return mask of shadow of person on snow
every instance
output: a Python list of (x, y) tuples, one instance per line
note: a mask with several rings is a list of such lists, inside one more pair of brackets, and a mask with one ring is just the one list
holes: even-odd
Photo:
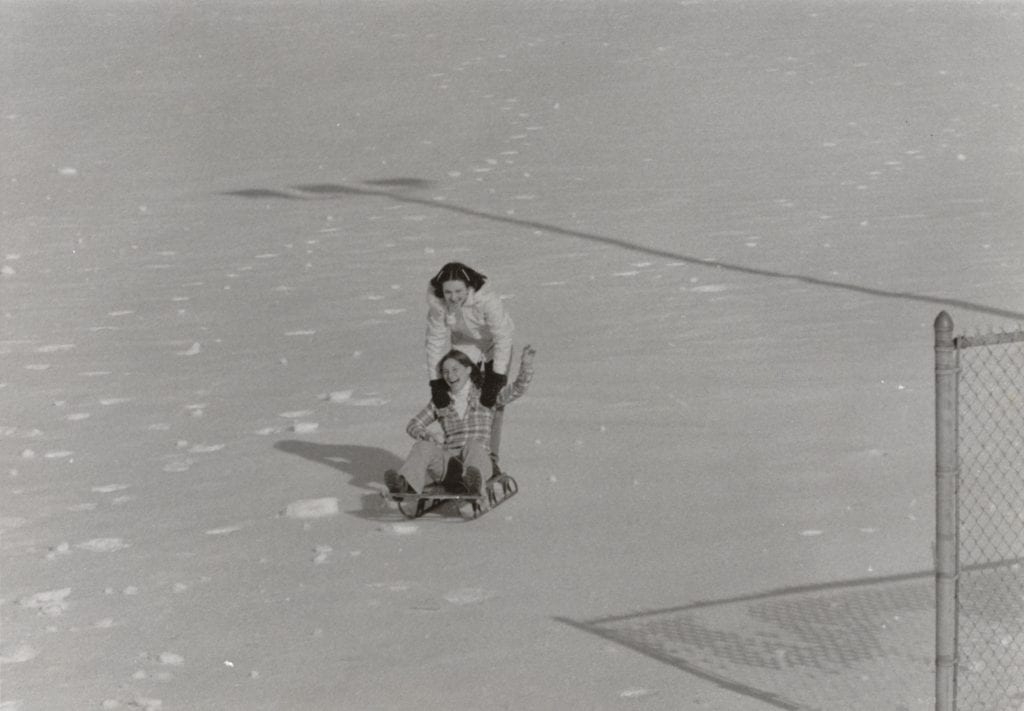
[(346, 512), (355, 516), (366, 518), (378, 518), (385, 510), (380, 494), (383, 483), (383, 472), (390, 468), (397, 469), (404, 463), (401, 458), (389, 451), (376, 447), (343, 444), (339, 445), (327, 444), (297, 440), (282, 440), (274, 443), (274, 448), (285, 453), (295, 455), (316, 463), (328, 466), (349, 476), (349, 484), (368, 491), (362, 497), (362, 506), (360, 510)]

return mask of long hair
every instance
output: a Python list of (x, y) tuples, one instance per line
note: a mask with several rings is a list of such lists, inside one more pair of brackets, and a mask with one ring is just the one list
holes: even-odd
[(470, 382), (478, 388), (482, 388), (483, 380), (483, 375), (478, 364), (473, 361), (466, 353), (458, 349), (451, 349), (441, 360), (438, 366), (439, 370), (443, 372), (443, 367), (445, 362), (450, 359), (454, 359), (464, 366), (470, 368)]
[(449, 262), (443, 266), (429, 282), (435, 296), (440, 299), (444, 299), (443, 288), (444, 283), (448, 281), (462, 281), (467, 287), (477, 291), (483, 286), (487, 279), (485, 275), (459, 262)]

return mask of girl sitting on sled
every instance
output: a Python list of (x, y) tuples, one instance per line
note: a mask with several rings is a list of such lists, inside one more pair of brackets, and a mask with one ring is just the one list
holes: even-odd
[[(420, 493), (428, 483), (441, 482), (450, 488), (458, 482), (446, 478), (452, 459), (461, 464), (461, 484), (470, 494), (482, 494), (486, 482), (494, 474), (490, 446), (495, 410), (517, 399), (526, 392), (533, 375), (534, 349), (528, 345), (523, 348), (518, 376), (515, 381), (502, 387), (496, 394), (493, 406), (481, 404), (481, 389), (484, 381), (479, 362), (479, 350), (466, 345), (465, 350), (452, 349), (440, 360), (440, 370), (450, 401), (440, 408), (432, 400), (409, 422), (406, 431), (416, 441), (400, 470), (385, 471), (385, 483), (392, 494)], [(443, 435), (427, 428), (435, 422), (440, 424)]]

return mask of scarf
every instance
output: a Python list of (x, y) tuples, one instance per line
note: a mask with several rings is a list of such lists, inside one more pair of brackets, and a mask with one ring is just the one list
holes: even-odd
[(460, 391), (454, 391), (450, 392), (451, 402), (452, 406), (460, 418), (464, 418), (468, 407), (469, 396), (471, 389), (468, 379)]

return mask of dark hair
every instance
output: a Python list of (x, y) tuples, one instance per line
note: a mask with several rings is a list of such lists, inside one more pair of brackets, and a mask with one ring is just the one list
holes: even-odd
[(476, 387), (481, 388), (483, 383), (483, 376), (478, 363), (477, 365), (466, 353), (458, 349), (453, 348), (442, 358), (438, 365), (438, 370), (443, 370), (444, 362), (450, 359), (455, 360), (464, 366), (470, 368), (470, 380)]
[(435, 296), (440, 299), (444, 299), (443, 284), (448, 281), (462, 281), (470, 289), (479, 290), (487, 280), (486, 276), (459, 262), (449, 262), (443, 266), (429, 282)]

